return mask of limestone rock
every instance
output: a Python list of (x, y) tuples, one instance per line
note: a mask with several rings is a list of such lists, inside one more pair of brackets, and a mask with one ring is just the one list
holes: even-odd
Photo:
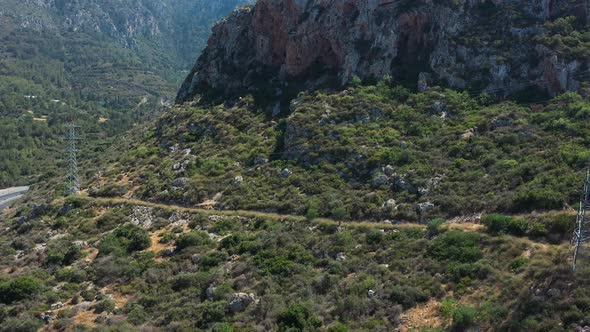
[(280, 178), (283, 179), (287, 179), (292, 173), (293, 172), (288, 169), (283, 169), (280, 174)]
[(141, 206), (134, 206), (132, 214), (131, 219), (132, 224), (145, 228), (150, 228), (153, 224), (155, 217), (153, 214), (153, 208)]
[(383, 208), (390, 210), (393, 210), (397, 208), (397, 201), (396, 203), (395, 199), (389, 199), (383, 204)]
[(184, 177), (182, 177), (174, 180), (172, 184), (173, 188), (181, 188), (185, 187), (188, 183), (189, 179)]
[(247, 294), (249, 293), (235, 293), (230, 300), (229, 305), (230, 309), (233, 313), (240, 312), (244, 311), (250, 304), (258, 302), (257, 301), (255, 296), (253, 293)]
[(423, 202), (425, 203), (421, 203), (418, 205), (418, 209), (420, 213), (426, 213), (432, 211), (435, 207), (435, 205), (433, 203), (429, 202)]
[(373, 183), (372, 184), (373, 188), (375, 188), (379, 187), (383, 185), (387, 185), (389, 182), (389, 177), (383, 174), (381, 174), (379, 175), (373, 179)]
[[(590, 19), (588, 6), (579, 5), (579, 1), (559, 0), (530, 0), (492, 1), (494, 20), (489, 20), (486, 13), (479, 8), (479, 1), (412, 1), (408, 4), (402, 0), (374, 1), (346, 0), (259, 0), (253, 7), (240, 9), (214, 26), (207, 47), (186, 79), (177, 96), (178, 103), (192, 100), (198, 94), (203, 95), (210, 91), (218, 91), (226, 95), (239, 95), (244, 92), (258, 89), (256, 82), (265, 81), (275, 87), (274, 97), (280, 98), (298, 82), (306, 82), (298, 88), (305, 90), (331, 85), (346, 85), (356, 76), (362, 79), (392, 77), (396, 79), (416, 82), (420, 91), (427, 89), (429, 84), (447, 83), (453, 88), (482, 90), (488, 93), (504, 95), (524, 90), (523, 81), (532, 82), (550, 94), (579, 88), (580, 84), (576, 79), (580, 74), (587, 74), (590, 60), (583, 58), (574, 59), (549, 48), (540, 41), (545, 33), (544, 22), (569, 15), (585, 18), (582, 22), (588, 26)], [(530, 23), (523, 27), (519, 17), (527, 17)], [(477, 32), (478, 39), (462, 37)], [(491, 43), (487, 40), (503, 40), (500, 44)], [(487, 70), (482, 70), (483, 63), (488, 64)], [(317, 67), (326, 69), (318, 74)], [(407, 68), (417, 68), (417, 72)]]
[(62, 302), (59, 302), (52, 304), (50, 307), (51, 310), (55, 310), (60, 309), (64, 307), (64, 304)]
[(53, 320), (57, 319), (57, 315), (53, 313), (54, 312), (50, 310), (43, 313), (42, 313), (40, 318), (47, 324), (51, 323)]

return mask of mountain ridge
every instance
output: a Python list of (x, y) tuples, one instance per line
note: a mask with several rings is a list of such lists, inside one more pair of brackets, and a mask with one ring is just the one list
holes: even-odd
[[(269, 98), (276, 98), (286, 94), (292, 97), (297, 91), (317, 87), (341, 87), (356, 77), (365, 80), (378, 80), (391, 75), (395, 82), (405, 82), (414, 88), (418, 85), (446, 84), (450, 87), (501, 95), (512, 95), (528, 88), (538, 89), (528, 93), (544, 93), (552, 96), (563, 91), (578, 89), (589, 73), (587, 56), (575, 52), (577, 45), (587, 45), (590, 13), (587, 0), (567, 1), (405, 1), (360, 1), (342, 0), (327, 2), (317, 0), (301, 1), (259, 0), (255, 6), (235, 13), (214, 27), (208, 46), (200, 57), (178, 93), (177, 102), (189, 101), (197, 95), (234, 95), (250, 91)], [(523, 86), (523, 81), (536, 83)], [(564, 38), (570, 38), (565, 45)]]

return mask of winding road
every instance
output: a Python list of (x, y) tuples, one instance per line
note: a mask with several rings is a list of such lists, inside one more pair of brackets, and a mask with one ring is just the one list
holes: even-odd
[(0, 210), (2, 210), (10, 206), (15, 201), (21, 197), (29, 190), (29, 186), (25, 186), (21, 187), (16, 187), (0, 190)]

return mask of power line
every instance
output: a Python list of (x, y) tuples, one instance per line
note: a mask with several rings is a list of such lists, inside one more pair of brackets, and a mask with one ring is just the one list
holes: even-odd
[(590, 209), (590, 167), (587, 172), (586, 177), (584, 184), (584, 191), (580, 203), (579, 209), (576, 220), (576, 226), (573, 237), (574, 252), (573, 261), (573, 271), (576, 271), (576, 266), (578, 258), (579, 258), (581, 249), (584, 243), (590, 239), (590, 229), (588, 221), (586, 216), (586, 212)]
[(65, 180), (65, 191), (66, 195), (76, 194), (80, 191), (80, 187), (78, 175), (77, 154), (78, 150), (77, 148), (77, 144), (82, 138), (78, 137), (76, 131), (78, 129), (82, 127), (76, 126), (72, 117), (71, 123), (64, 126), (68, 129), (67, 135), (63, 138), (67, 143), (67, 147), (66, 152), (68, 161), (68, 165), (67, 174)]

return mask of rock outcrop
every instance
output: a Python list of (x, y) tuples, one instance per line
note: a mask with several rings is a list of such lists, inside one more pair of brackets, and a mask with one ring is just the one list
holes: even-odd
[(457, 88), (504, 95), (511, 94), (532, 86), (551, 94), (579, 87), (579, 77), (588, 74), (588, 59), (572, 57), (557, 51), (540, 38), (548, 33), (546, 23), (560, 17), (575, 16), (577, 27), (588, 28), (590, 0), (462, 0), (448, 1), (426, 0), (259, 0), (255, 6), (238, 10), (215, 26), (207, 47), (184, 83), (177, 97), (179, 103), (190, 100), (197, 95), (237, 95), (251, 92), (280, 97), (295, 90), (346, 84), (356, 76), (365, 79), (379, 79), (389, 75), (396, 81), (404, 81), (425, 88), (430, 80)]

